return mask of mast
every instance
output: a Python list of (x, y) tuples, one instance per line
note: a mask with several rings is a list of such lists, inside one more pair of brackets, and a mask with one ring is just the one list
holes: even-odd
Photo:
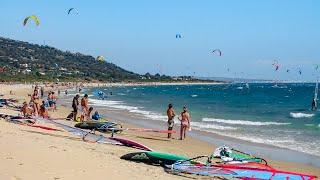
[(318, 76), (317, 79), (314, 93), (315, 109), (317, 109), (317, 105), (318, 95), (319, 88), (318, 90), (318, 78), (319, 80)]

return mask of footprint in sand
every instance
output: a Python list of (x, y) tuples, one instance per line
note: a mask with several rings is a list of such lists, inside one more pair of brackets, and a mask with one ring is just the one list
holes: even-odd
[(10, 157), (6, 157), (6, 159), (10, 159), (10, 160), (14, 158)]
[(55, 146), (49, 146), (49, 148), (57, 149), (57, 147)]
[(19, 163), (18, 165), (23, 165), (23, 163)]
[(15, 176), (11, 179), (17, 180), (21, 180), (22, 178)]

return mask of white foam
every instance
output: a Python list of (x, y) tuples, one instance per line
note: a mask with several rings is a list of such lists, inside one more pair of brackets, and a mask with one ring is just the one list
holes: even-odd
[(124, 93), (117, 93), (117, 95), (123, 96), (127, 95)]
[(314, 126), (316, 124), (305, 124), (305, 126)]
[(316, 114), (312, 114), (302, 113), (300, 112), (296, 113), (290, 112), (290, 117), (295, 118), (310, 118), (314, 116)]
[(143, 110), (139, 109), (139, 107), (131, 106), (127, 105), (123, 102), (122, 101), (118, 101), (104, 100), (90, 99), (89, 101), (90, 105), (93, 105), (112, 108), (126, 110), (132, 113), (134, 113), (142, 115), (147, 118), (154, 120), (166, 121), (168, 117), (161, 114)]
[(195, 95), (191, 95), (191, 97), (197, 97), (199, 95), (193, 94)]
[(252, 121), (240, 120), (231, 120), (221, 119), (207, 118), (203, 118), (202, 121), (207, 122), (214, 122), (226, 124), (241, 125), (259, 126), (278, 125), (288, 125), (292, 123), (288, 123), (272, 122), (261, 122), (257, 121), (257, 122)]
[(119, 109), (130, 110), (134, 110), (139, 108), (137, 107), (125, 105), (122, 101), (120, 101), (104, 100), (90, 99), (89, 100), (90, 105), (94, 105), (98, 106), (114, 108)]
[[(307, 145), (303, 142), (296, 141), (294, 138), (290, 137), (284, 137), (284, 136), (279, 139), (279, 137), (262, 137), (264, 136), (259, 137), (259, 135), (254, 135), (254, 136), (249, 134), (247, 135), (242, 134), (244, 133), (239, 134), (239, 132), (235, 131), (225, 131), (210, 129), (198, 129), (200, 130), (217, 134), (238, 139), (255, 143), (258, 143), (271, 145), (279, 147), (298, 151), (310, 154), (316, 155), (320, 155), (319, 150), (316, 145), (309, 144)], [(319, 126), (320, 128), (320, 123)]]
[(153, 120), (167, 121), (167, 116), (165, 116), (161, 114), (148, 111), (137, 109), (133, 109), (135, 110), (129, 110), (129, 112), (140, 114), (144, 116)]
[(193, 128), (199, 130), (209, 129), (220, 130), (235, 130), (238, 128), (227, 126), (223, 126), (212, 124), (205, 123), (201, 122), (191, 122), (192, 129)]

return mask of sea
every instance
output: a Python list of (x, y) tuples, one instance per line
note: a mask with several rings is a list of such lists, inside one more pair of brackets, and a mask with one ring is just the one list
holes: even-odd
[[(317, 156), (320, 156), (320, 111), (311, 111), (311, 102), (314, 97), (315, 83), (285, 83), (281, 84), (267, 83), (231, 83), (229, 84), (207, 85), (173, 85), (151, 86), (130, 86), (106, 87), (86, 89), (85, 93), (89, 94), (90, 100), (90, 105), (126, 110), (131, 113), (138, 114), (151, 121), (167, 121), (166, 112), (169, 103), (173, 104), (176, 114), (178, 114), (182, 111), (183, 105), (187, 107), (191, 116), (191, 125), (193, 129), (212, 133), (255, 143), (260, 143), (298, 151)], [(97, 96), (98, 91), (104, 92), (106, 96), (104, 100)], [(176, 117), (175, 122), (180, 122)]]

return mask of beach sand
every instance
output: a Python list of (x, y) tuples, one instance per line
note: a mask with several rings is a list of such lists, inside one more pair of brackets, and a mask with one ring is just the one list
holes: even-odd
[[(25, 126), (10, 123), (0, 120), (0, 157), (2, 161), (0, 165), (0, 179), (105, 179), (181, 179), (186, 177), (169, 174), (161, 167), (147, 165), (142, 163), (138, 163), (121, 160), (119, 156), (132, 152), (140, 151), (132, 148), (110, 145), (87, 143), (67, 132), (56, 132)], [(215, 146), (206, 142), (193, 138), (189, 137), (184, 141), (180, 141), (176, 139), (167, 140), (166, 134), (152, 133), (140, 133), (127, 131), (119, 136), (143, 143), (155, 150), (193, 157), (212, 153)], [(25, 100), (29, 100), (27, 95), (32, 93), (31, 85), (1, 85), (0, 93), (5, 94), (4, 98), (13, 98), (20, 99), (21, 104)], [(320, 168), (302, 164), (287, 162), (268, 160), (273, 167), (288, 171), (293, 171), (316, 175), (320, 176)], [(59, 106), (56, 112), (49, 112), (53, 118), (64, 118), (72, 110), (67, 106)], [(17, 115), (17, 111), (1, 108), (0, 113), (12, 114)], [(135, 125), (125, 123), (123, 127), (138, 127)], [(8, 95), (10, 90), (13, 90), (14, 95)], [(193, 177), (202, 179), (205, 177), (198, 177)]]

